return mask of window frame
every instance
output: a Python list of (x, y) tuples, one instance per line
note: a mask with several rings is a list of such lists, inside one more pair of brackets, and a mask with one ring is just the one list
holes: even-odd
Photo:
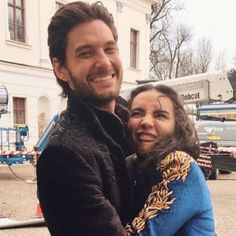
[(138, 67), (138, 43), (139, 31), (133, 28), (131, 28), (130, 31), (130, 67), (133, 68), (137, 69)]
[[(24, 124), (25, 126), (26, 122), (26, 99), (25, 97), (21, 97), (15, 96), (11, 99), (13, 99), (13, 121), (14, 125), (19, 125), (20, 123), (20, 125)], [(17, 100), (18, 102), (18, 103), (16, 102)], [(20, 105), (18, 104), (21, 103)]]
[[(20, 0), (21, 3), (19, 7), (16, 2), (18, 0), (12, 0), (13, 4), (8, 1), (7, 5), (8, 9), (8, 22), (9, 38), (10, 40), (22, 43), (26, 43), (26, 28), (25, 11), (25, 0)], [(22, 21), (20, 25), (22, 28), (22, 38), (19, 38), (18, 36), (19, 28), (19, 24), (17, 24), (17, 10), (20, 10), (20, 13)], [(10, 22), (9, 8), (12, 8), (13, 14), (13, 22)], [(10, 30), (10, 24), (12, 24), (13, 30), (13, 31)], [(12, 37), (11, 33), (12, 31), (13, 33), (13, 37)]]

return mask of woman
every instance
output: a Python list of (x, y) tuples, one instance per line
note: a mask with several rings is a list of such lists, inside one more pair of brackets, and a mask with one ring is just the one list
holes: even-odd
[(145, 85), (135, 89), (131, 94), (131, 98), (129, 103), (130, 109), (130, 116), (128, 124), (128, 130), (132, 144), (137, 154), (128, 158), (127, 162), (131, 175), (131, 182), (134, 189), (136, 202), (134, 208), (139, 209), (139, 213), (131, 223), (126, 226), (127, 231), (129, 235), (150, 236), (174, 236), (172, 235), (191, 236), (202, 235), (206, 236), (215, 235), (212, 205), (208, 188), (203, 175), (199, 167), (195, 161), (198, 158), (200, 150), (198, 137), (194, 127), (184, 109), (181, 101), (176, 92), (169, 87), (162, 85), (155, 87), (151, 85)]

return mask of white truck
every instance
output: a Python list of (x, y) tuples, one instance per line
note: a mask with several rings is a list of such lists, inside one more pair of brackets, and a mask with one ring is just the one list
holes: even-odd
[(197, 116), (196, 127), (198, 131), (199, 139), (203, 142), (215, 142), (220, 147), (229, 147), (236, 148), (236, 103), (228, 104), (230, 103), (221, 103), (217, 104), (213, 104), (198, 106), (197, 109)]

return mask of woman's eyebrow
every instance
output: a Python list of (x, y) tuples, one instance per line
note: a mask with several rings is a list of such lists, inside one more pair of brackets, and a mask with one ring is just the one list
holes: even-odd
[(143, 111), (143, 109), (138, 107), (133, 107), (135, 108), (131, 108), (130, 112), (131, 110), (131, 112), (134, 111)]
[(157, 112), (162, 114), (169, 115), (170, 114), (169, 111), (165, 110), (164, 111), (161, 107)]

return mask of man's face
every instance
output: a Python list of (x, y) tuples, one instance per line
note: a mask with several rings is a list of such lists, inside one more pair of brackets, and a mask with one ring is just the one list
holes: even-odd
[(113, 35), (109, 27), (101, 20), (94, 20), (94, 21), (83, 23), (73, 28), (67, 35), (66, 60), (65, 65), (60, 66), (58, 60), (54, 64), (54, 68), (58, 77), (68, 83), (69, 87), (79, 96), (96, 106), (101, 107), (110, 103), (118, 96), (122, 80), (123, 73), (122, 66), (116, 41), (114, 40)]

